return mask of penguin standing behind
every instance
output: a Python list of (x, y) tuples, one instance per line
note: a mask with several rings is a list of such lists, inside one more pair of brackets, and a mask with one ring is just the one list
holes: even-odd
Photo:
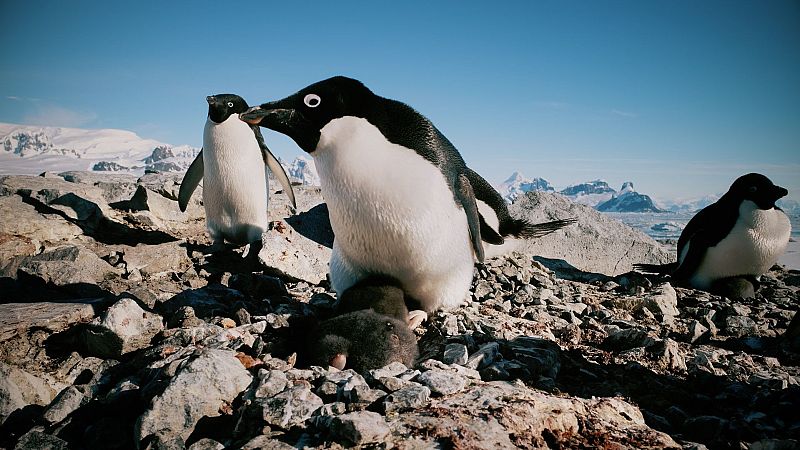
[(226, 241), (240, 246), (259, 240), (268, 223), (267, 211), (268, 193), (267, 176), (264, 165), (268, 167), (280, 182), (294, 207), (295, 199), (291, 185), (283, 168), (265, 144), (259, 128), (255, 126), (249, 126), (238, 119), (238, 115), (249, 107), (241, 96), (230, 94), (220, 94), (207, 97), (209, 108), (203, 139), (203, 148), (190, 166), (181, 183), (179, 194), (179, 204), (181, 211), (185, 211), (189, 200), (201, 179), (205, 179), (203, 193), (203, 203), (206, 213), (207, 227), (213, 243), (219, 245)]
[(344, 77), (334, 77), (311, 85), (284, 99), (249, 109), (240, 119), (286, 134), (315, 159), (335, 236), (330, 266), (332, 287), (340, 294), (361, 280), (375, 274), (389, 276), (398, 280), (406, 294), (416, 300), (426, 312), (457, 307), (464, 302), (472, 279), (474, 261), (483, 262), (484, 256), (483, 240), (499, 246), (507, 236), (535, 236), (554, 231), (571, 222), (565, 221), (536, 225), (497, 214), (500, 221), (493, 230), (480, 215), (474, 184), (483, 181), (493, 193), (497, 193), (475, 173), (467, 168), (459, 152), (429, 120), (407, 105), (375, 95), (359, 81)]
[(719, 200), (698, 212), (688, 223), (682, 232), (678, 242), (678, 262), (662, 265), (637, 264), (636, 268), (646, 272), (668, 274), (677, 282), (695, 288), (723, 294), (735, 293), (735, 296), (752, 296), (757, 280), (775, 264), (787, 248), (791, 230), (789, 218), (776, 204), (777, 200), (788, 194), (787, 190), (774, 184), (765, 176), (754, 172), (739, 177)]

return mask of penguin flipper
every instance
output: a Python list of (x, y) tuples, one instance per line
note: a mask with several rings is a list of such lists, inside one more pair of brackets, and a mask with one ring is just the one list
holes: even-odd
[(485, 221), (483, 216), (479, 214), (480, 222), (480, 227), (481, 237), (484, 242), (495, 245), (502, 245), (505, 241), (504, 237), (498, 233)]
[(189, 167), (181, 182), (178, 198), (179, 206), (181, 211), (185, 213), (189, 200), (203, 177), (204, 171), (203, 152), (202, 148), (196, 157)]
[(484, 251), (481, 236), (481, 219), (478, 211), (477, 204), (473, 189), (468, 179), (464, 174), (460, 174), (456, 180), (456, 196), (466, 214), (472, 245), (477, 259), (479, 263), (483, 263), (484, 259)]
[(697, 232), (686, 241), (686, 251), (683, 259), (679, 261), (678, 266), (670, 275), (677, 281), (688, 281), (701, 264), (705, 256), (707, 250), (709, 246), (707, 242), (708, 240), (701, 229)]
[(284, 191), (289, 198), (293, 210), (296, 210), (296, 200), (291, 183), (283, 167), (278, 161), (266, 145), (260, 130), (259, 126), (255, 125), (249, 125), (253, 131), (259, 146), (262, 152), (262, 157), (266, 165), (282, 186)]

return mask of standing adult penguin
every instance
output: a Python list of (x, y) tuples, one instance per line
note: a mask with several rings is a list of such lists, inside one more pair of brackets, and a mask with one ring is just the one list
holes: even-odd
[(678, 242), (678, 262), (662, 265), (637, 264), (637, 268), (646, 272), (669, 274), (677, 282), (695, 288), (710, 291), (728, 292), (732, 289), (740, 296), (750, 295), (754, 290), (744, 285), (745, 281), (753, 284), (776, 263), (787, 247), (791, 230), (789, 218), (775, 203), (789, 193), (785, 188), (774, 185), (772, 181), (762, 174), (751, 173), (739, 177), (719, 200), (698, 212), (688, 223), (682, 232)]
[(203, 200), (208, 230), (214, 244), (221, 244), (225, 241), (241, 246), (259, 240), (268, 223), (267, 211), (268, 193), (267, 176), (264, 165), (268, 167), (282, 185), (294, 208), (296, 204), (291, 184), (283, 168), (265, 144), (258, 126), (250, 126), (238, 119), (238, 115), (248, 109), (247, 103), (240, 96), (232, 94), (220, 94), (207, 97), (208, 115), (204, 130), (203, 147), (187, 171), (181, 183), (178, 200), (181, 211), (185, 211), (189, 200), (200, 181), (204, 178)]
[(339, 76), (313, 84), (284, 99), (252, 108), (239, 117), (243, 120), (286, 134), (315, 159), (335, 236), (330, 268), (332, 286), (340, 294), (362, 279), (372, 275), (386, 275), (398, 280), (407, 296), (417, 300), (424, 311), (454, 308), (464, 302), (472, 277), (474, 260), (484, 261), (483, 232), (492, 244), (502, 244), (505, 235), (532, 235), (542, 231), (551, 232), (569, 223), (534, 225), (517, 220), (497, 234), (482, 226), (475, 190), (476, 173), (469, 170), (458, 151), (430, 121), (408, 105), (376, 95), (357, 80)]

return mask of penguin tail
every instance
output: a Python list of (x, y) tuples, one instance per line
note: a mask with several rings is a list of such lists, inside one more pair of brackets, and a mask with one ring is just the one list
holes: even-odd
[(678, 267), (677, 261), (672, 263), (662, 264), (634, 264), (633, 266), (635, 270), (643, 273), (650, 274), (670, 274), (674, 272)]
[(524, 220), (515, 219), (511, 221), (511, 227), (509, 227), (508, 233), (500, 233), (504, 235), (512, 235), (519, 238), (533, 239), (542, 237), (577, 222), (577, 218), (568, 218), (570, 219), (565, 219), (535, 224), (532, 224)]

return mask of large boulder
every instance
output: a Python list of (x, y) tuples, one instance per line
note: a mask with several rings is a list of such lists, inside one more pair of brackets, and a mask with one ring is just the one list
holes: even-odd
[(252, 377), (237, 358), (234, 351), (207, 349), (202, 351), (182, 368), (170, 382), (162, 394), (155, 397), (147, 411), (139, 418), (135, 428), (136, 441), (141, 441), (151, 435), (158, 434), (178, 437), (185, 441), (191, 434), (198, 421), (204, 417), (215, 417), (221, 415), (221, 410), (228, 409), (236, 397), (250, 384)]
[(547, 258), (565, 261), (579, 270), (613, 276), (631, 271), (635, 263), (661, 264), (674, 261), (675, 257), (649, 236), (587, 206), (575, 203), (560, 195), (533, 191), (517, 199), (510, 208), (512, 216), (523, 218), (535, 223), (545, 222), (558, 219), (577, 218), (577, 223), (538, 239), (525, 241), (518, 249), (519, 251)]

